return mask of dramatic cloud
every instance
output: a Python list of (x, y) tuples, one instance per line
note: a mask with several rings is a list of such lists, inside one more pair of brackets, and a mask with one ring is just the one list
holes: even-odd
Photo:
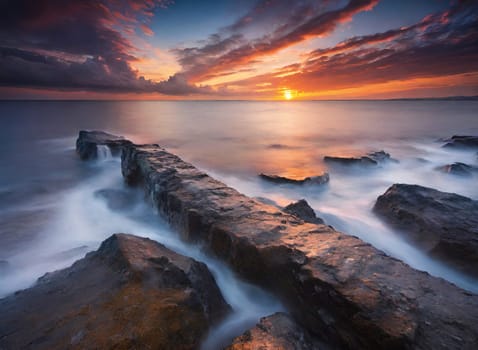
[(271, 90), (284, 86), (301, 91), (322, 91), (347, 88), (385, 82), (477, 72), (478, 67), (478, 4), (474, 2), (460, 2), (445, 12), (428, 16), (417, 24), (392, 30), (386, 32), (351, 38), (333, 47), (311, 51), (304, 61), (284, 67), (272, 73), (233, 83), (237, 86), (249, 86), (263, 82), (269, 82)]
[(135, 47), (128, 38), (137, 35), (136, 28), (147, 35), (153, 34), (148, 24), (155, 8), (167, 5), (167, 1), (112, 0), (104, 1), (86, 0), (77, 1), (69, 0), (6, 0), (0, 4), (0, 85), (18, 87), (52, 87), (60, 89), (82, 89), (100, 91), (146, 92), (157, 92), (176, 95), (196, 93), (208, 93), (208, 89), (188, 85), (182, 77), (173, 77), (158, 84), (140, 77), (138, 72), (131, 68), (131, 62), (135, 61)]
[[(199, 81), (210, 75), (211, 71), (218, 72), (230, 70), (236, 67), (252, 63), (262, 56), (272, 54), (287, 47), (313, 37), (324, 36), (333, 31), (339, 24), (349, 21), (357, 13), (371, 9), (377, 4), (379, 0), (351, 0), (344, 5), (339, 2), (298, 1), (294, 2), (286, 0), (262, 0), (246, 15), (220, 33), (212, 35), (208, 43), (200, 47), (191, 47), (174, 50), (183, 69), (183, 74), (194, 81)], [(252, 29), (257, 29), (257, 27), (265, 27), (269, 30), (262, 37), (246, 40)]]
[[(179, 96), (192, 95), (196, 98), (264, 98), (279, 97), (282, 91), (288, 89), (296, 90), (295, 97), (313, 98), (331, 92), (352, 89), (369, 91), (369, 96), (382, 93), (372, 86), (424, 79), (430, 84), (437, 78), (444, 87), (448, 82), (459, 88), (442, 90), (478, 94), (478, 4), (476, 0), (450, 0), (448, 10), (444, 2), (431, 2), (423, 6), (411, 7), (414, 17), (423, 19), (391, 30), (380, 17), (387, 11), (396, 11), (393, 0), (385, 0), (375, 9), (379, 0), (256, 0), (250, 8), (243, 8), (247, 1), (233, 4), (242, 13), (230, 22), (220, 22), (223, 27), (202, 27), (195, 33), (196, 26), (185, 26), (183, 20), (198, 18), (198, 25), (210, 23), (206, 12), (197, 15), (202, 8), (212, 8), (215, 4), (204, 2), (176, 3), (172, 0), (5, 0), (0, 2), (0, 90), (49, 90), (64, 94), (90, 92), (99, 95), (135, 96), (141, 93), (154, 98), (159, 94)], [(366, 35), (353, 36), (355, 29)], [(213, 35), (200, 38), (205, 31)], [(359, 13), (354, 23), (346, 24)], [(336, 44), (337, 37), (347, 38)], [(186, 11), (184, 16), (173, 11)], [(313, 50), (316, 43), (322, 46)]]

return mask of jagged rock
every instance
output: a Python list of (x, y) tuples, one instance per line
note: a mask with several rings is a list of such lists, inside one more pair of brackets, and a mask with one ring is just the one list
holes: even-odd
[(478, 136), (471, 136), (455, 135), (450, 138), (450, 139), (444, 141), (447, 142), (443, 147), (449, 148), (466, 149), (478, 149)]
[(464, 163), (458, 162), (456, 162), (452, 164), (449, 164), (436, 168), (436, 170), (446, 173), (454, 175), (469, 177), (473, 175), (473, 173), (478, 172), (478, 168)]
[(437, 190), (416, 185), (395, 184), (379, 197), (374, 207), (374, 211), (403, 233), (407, 237), (423, 249), (458, 268), (465, 273), (478, 277), (478, 201), (452, 193), (441, 192)]
[(324, 224), (324, 221), (320, 218), (318, 218), (313, 210), (305, 199), (298, 200), (300, 201), (291, 203), (284, 208), (284, 211), (288, 213), (296, 216), (306, 222), (318, 224)]
[(367, 156), (372, 159), (378, 163), (390, 162), (394, 162), (396, 163), (399, 161), (390, 157), (392, 156), (388, 153), (382, 150), (380, 151), (372, 152), (368, 153), (368, 155)]
[(280, 176), (276, 175), (269, 175), (261, 173), (260, 178), (269, 182), (280, 184), (305, 185), (323, 185), (329, 182), (330, 178), (328, 172), (318, 176), (308, 177), (302, 179), (294, 179)]
[(186, 240), (201, 242), (205, 249), (227, 262), (238, 275), (271, 291), (280, 297), (295, 319), (309, 331), (338, 349), (473, 349), (478, 341), (478, 296), (465, 291), (441, 279), (413, 269), (406, 264), (390, 257), (358, 238), (338, 232), (327, 226), (307, 223), (273, 206), (264, 204), (243, 195), (156, 145), (130, 145), (125, 147), (122, 156), (122, 171), (127, 183), (141, 185), (154, 206)]
[(108, 146), (111, 151), (112, 155), (119, 155), (123, 146), (132, 142), (124, 139), (123, 137), (110, 134), (100, 131), (80, 131), (79, 136), (76, 142), (76, 150), (82, 160), (97, 158), (98, 154), (98, 150), (97, 146), (101, 145)]
[(89, 254), (66, 269), (46, 274), (32, 287), (0, 300), (0, 349), (6, 349), (155, 349), (196, 349), (211, 324), (221, 319), (230, 310), (205, 264), (180, 255), (149, 239), (123, 234), (115, 234), (103, 242), (98, 250)]
[(358, 158), (354, 157), (342, 157), (324, 156), (324, 162), (344, 166), (352, 166), (371, 167), (375, 167), (381, 163), (392, 162), (399, 162), (391, 157), (390, 154), (382, 150), (382, 151), (371, 152), (364, 156)]
[(285, 313), (277, 313), (267, 317), (263, 317), (257, 325), (240, 336), (233, 339), (232, 344), (225, 349), (226, 350), (307, 350), (313, 350), (326, 349), (323, 345), (297, 324)]

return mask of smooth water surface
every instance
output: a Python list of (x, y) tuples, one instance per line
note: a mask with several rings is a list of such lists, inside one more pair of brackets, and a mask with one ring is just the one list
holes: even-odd
[[(153, 238), (181, 253), (206, 262), (214, 274), (223, 293), (236, 312), (213, 332), (206, 344), (208, 348), (219, 346), (229, 337), (254, 324), (259, 318), (282, 308), (274, 298), (236, 278), (226, 266), (202, 253), (199, 248), (182, 243), (178, 238), (144, 201), (141, 194), (125, 187), (122, 181), (118, 159), (112, 158), (107, 149), (100, 149), (101, 159), (94, 162), (80, 162), (75, 153), (75, 139), (80, 129), (96, 129), (122, 135), (138, 143), (156, 142), (247, 195), (266, 197), (283, 205), (300, 198), (306, 198), (318, 214), (337, 229), (355, 235), (416, 268), (446, 279), (466, 289), (478, 292), (478, 283), (425, 255), (382, 222), (371, 211), (375, 199), (394, 183), (418, 184), (478, 199), (478, 177), (461, 178), (436, 171), (435, 167), (458, 161), (478, 166), (477, 153), (442, 149), (439, 140), (457, 134), (478, 134), (478, 101), (370, 101), (316, 102), (164, 102), (12, 101), (0, 103), (0, 261), (0, 297), (30, 285), (45, 272), (68, 266), (114, 232), (126, 232)], [(324, 155), (358, 155), (383, 149), (401, 162), (391, 163), (373, 171), (329, 169), (322, 161)], [(329, 186), (296, 188), (265, 183), (256, 176), (261, 172), (296, 177), (312, 176), (329, 171), (331, 178)], [(126, 208), (113, 207), (97, 192), (103, 189), (120, 191), (130, 199)]]

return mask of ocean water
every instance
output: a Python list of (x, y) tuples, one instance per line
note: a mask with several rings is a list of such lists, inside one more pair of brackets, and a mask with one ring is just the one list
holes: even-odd
[[(450, 281), (468, 290), (478, 292), (478, 283), (422, 253), (376, 217), (371, 210), (376, 198), (394, 183), (418, 184), (478, 199), (478, 176), (463, 178), (437, 172), (435, 167), (458, 161), (478, 166), (477, 152), (442, 149), (439, 139), (458, 134), (478, 134), (478, 101), (380, 101), (292, 102), (164, 102), (18, 101), (0, 102), (0, 261), (0, 297), (29, 286), (45, 272), (68, 266), (113, 233), (125, 232), (153, 238), (181, 253), (206, 262), (213, 272), (226, 299), (236, 312), (212, 333), (204, 348), (216, 348), (262, 317), (283, 308), (274, 297), (238, 279), (226, 266), (202, 253), (200, 248), (183, 243), (143, 200), (142, 194), (125, 186), (122, 181), (119, 161), (105, 149), (100, 150), (101, 160), (82, 163), (75, 154), (75, 142), (79, 129), (102, 130), (122, 135), (138, 143), (158, 143), (229, 185), (250, 196), (266, 197), (282, 205), (304, 197), (324, 220), (338, 230), (357, 236), (414, 267)], [(359, 155), (383, 149), (401, 162), (388, 164), (373, 171), (329, 169), (322, 161), (324, 155)], [(260, 180), (257, 175), (262, 172), (294, 177), (314, 176), (325, 171), (330, 173), (331, 183), (324, 187), (298, 187), (271, 185)], [(99, 191), (107, 189), (127, 199), (124, 206), (112, 205)]]

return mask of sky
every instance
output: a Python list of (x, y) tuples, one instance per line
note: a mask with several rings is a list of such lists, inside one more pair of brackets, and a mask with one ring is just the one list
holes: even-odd
[(205, 0), (1, 0), (0, 5), (0, 99), (124, 99), (165, 100), (188, 99), (233, 100), (238, 99), (283, 100), (416, 98), (478, 95), (478, 0), (239, 0), (233, 1)]

